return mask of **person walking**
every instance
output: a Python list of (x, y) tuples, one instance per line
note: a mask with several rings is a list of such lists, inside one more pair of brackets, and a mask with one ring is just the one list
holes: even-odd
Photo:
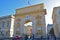
[(28, 38), (27, 34), (25, 37), (25, 40), (29, 39)]

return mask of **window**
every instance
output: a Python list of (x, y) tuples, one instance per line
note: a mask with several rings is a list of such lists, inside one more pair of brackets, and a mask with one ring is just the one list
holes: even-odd
[(0, 24), (1, 26), (1, 21)]
[(16, 22), (16, 27), (19, 28), (20, 28), (20, 19), (17, 19)]
[(0, 23), (0, 30), (1, 28), (1, 21)]
[(21, 27), (20, 26), (19, 22), (17, 25), (17, 28)]
[(60, 13), (60, 9), (58, 13), (59, 15)]
[(41, 30), (37, 30), (37, 35), (41, 35), (43, 31)]
[(42, 16), (39, 16), (39, 15), (35, 18), (38, 19), (42, 19)]
[(10, 25), (10, 21), (7, 21), (7, 27), (11, 26)]
[(3, 31), (0, 31), (0, 33), (3, 37), (4, 36)]
[(16, 34), (19, 35), (20, 33), (20, 31), (16, 31)]
[(36, 24), (42, 26), (42, 21), (39, 20), (39, 22), (38, 20)]
[(16, 27), (19, 28), (20, 26), (20, 22), (18, 20), (16, 23)]
[(4, 27), (5, 22), (2, 22), (2, 27)]
[(42, 30), (42, 28), (40, 27), (36, 28), (39, 30)]
[(7, 30), (6, 35), (10, 35), (10, 31), (8, 31)]
[(39, 15), (35, 18), (37, 19), (36, 23), (37, 21), (37, 25), (41, 25), (42, 21), (42, 16)]
[(0, 36), (2, 34), (1, 30), (0, 32)]

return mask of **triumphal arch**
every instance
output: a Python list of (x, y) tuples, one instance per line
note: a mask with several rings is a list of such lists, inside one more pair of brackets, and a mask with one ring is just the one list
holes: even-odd
[[(14, 32), (14, 36), (24, 35), (24, 34), (28, 35), (31, 34), (38, 35), (42, 35), (46, 34), (46, 27), (45, 23), (46, 25), (45, 21), (46, 9), (44, 9), (44, 4), (42, 3), (43, 4), (39, 4), (35, 5), (22, 8), (16, 9), (16, 14), (14, 15), (15, 17), (15, 21)], [(29, 22), (32, 22), (32, 24), (27, 26), (23, 25)]]

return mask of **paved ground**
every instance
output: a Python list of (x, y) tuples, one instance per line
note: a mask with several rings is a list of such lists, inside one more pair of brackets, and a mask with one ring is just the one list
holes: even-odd
[[(52, 39), (42, 38), (44, 39), (38, 38), (33, 39), (36, 40), (60, 40), (60, 39)], [(23, 38), (19, 39), (0, 39), (1, 40), (26, 40)], [(31, 38), (30, 40), (32, 40)], [(29, 40), (29, 39), (28, 38), (28, 40)]]
[[(60, 38), (53, 38), (53, 37), (49, 37), (49, 38), (34, 38), (34, 40), (60, 40)], [(15, 38), (0, 38), (0, 40), (25, 40), (25, 38), (15, 39)], [(32, 38), (30, 40), (33, 40)], [(29, 39), (28, 40), (29, 40)]]

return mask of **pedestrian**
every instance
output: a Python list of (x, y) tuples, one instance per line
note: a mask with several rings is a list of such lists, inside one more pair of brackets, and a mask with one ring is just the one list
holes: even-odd
[(28, 38), (27, 34), (25, 37), (25, 40), (29, 39)]
[(33, 35), (33, 40), (34, 40), (34, 33)]

